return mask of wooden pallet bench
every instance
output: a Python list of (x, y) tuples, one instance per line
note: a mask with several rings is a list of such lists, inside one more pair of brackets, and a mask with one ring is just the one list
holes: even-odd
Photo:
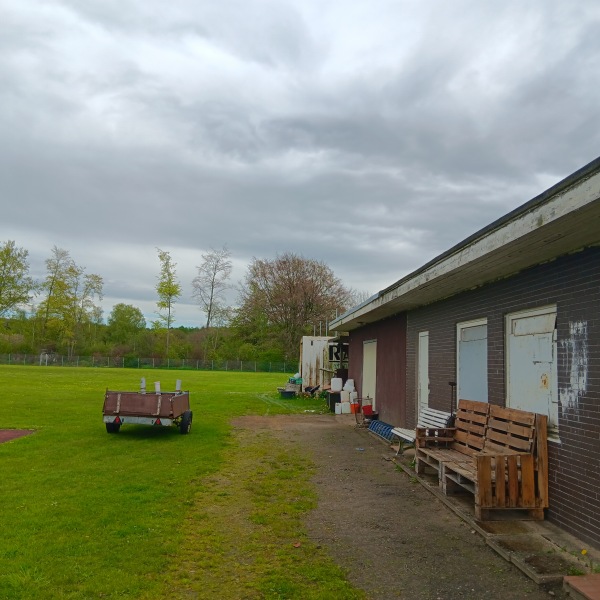
[(468, 491), (474, 495), (476, 518), (482, 520), (490, 519), (494, 511), (519, 509), (527, 512), (531, 519), (543, 519), (548, 502), (547, 416), (539, 414), (466, 400), (460, 400), (453, 428), (417, 428), (415, 446), (415, 468), (418, 473), (424, 473), (427, 466), (437, 471), (440, 488), (445, 495)]
[[(447, 427), (452, 417), (451, 413), (434, 409), (428, 407), (419, 413), (417, 428), (430, 428), (435, 429)], [(401, 454), (404, 448), (407, 444), (412, 445), (415, 443), (416, 435), (416, 429), (409, 429), (396, 427), (391, 430), (392, 435), (400, 438), (396, 455)]]

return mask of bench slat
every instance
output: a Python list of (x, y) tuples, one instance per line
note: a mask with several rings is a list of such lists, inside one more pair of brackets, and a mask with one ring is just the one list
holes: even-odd
[(508, 484), (509, 498), (508, 507), (516, 507), (518, 504), (518, 496), (519, 488), (518, 473), (517, 456), (510, 456), (507, 458), (508, 466)]
[(392, 428), (391, 433), (401, 438), (414, 443), (415, 437), (415, 430), (399, 428)]
[(495, 442), (496, 445), (524, 452), (531, 452), (532, 446), (532, 440), (509, 436), (492, 430), (487, 430), (485, 441), (486, 449), (489, 442)]
[(535, 421), (535, 413), (531, 413), (516, 409), (494, 405), (490, 405), (490, 416), (520, 424), (527, 426), (532, 426)]

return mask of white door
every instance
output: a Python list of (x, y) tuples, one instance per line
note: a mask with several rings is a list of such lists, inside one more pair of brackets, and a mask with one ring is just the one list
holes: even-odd
[(558, 406), (556, 356), (556, 307), (551, 307), (532, 311), (511, 314), (507, 316), (507, 405), (511, 407), (547, 415), (549, 427), (556, 431), (558, 426)]
[(376, 370), (377, 344), (376, 340), (371, 340), (363, 342), (363, 360), (362, 383), (362, 399), (369, 397), (372, 399), (373, 410), (376, 410), (375, 398), (376, 396)]
[(468, 322), (457, 324), (457, 400), (463, 399), (488, 402), (487, 340), (487, 322), (483, 320)]
[(429, 403), (429, 335), (428, 331), (419, 333), (418, 344), (418, 379), (417, 383), (418, 399), (418, 413), (420, 414), (422, 410), (428, 407)]

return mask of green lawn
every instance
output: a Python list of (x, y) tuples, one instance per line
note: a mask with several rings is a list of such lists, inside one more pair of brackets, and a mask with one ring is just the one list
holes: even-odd
[[(327, 556), (315, 549), (305, 537), (301, 517), (315, 504), (310, 479), (312, 466), (305, 455), (286, 451), (270, 436), (233, 436), (228, 420), (240, 414), (271, 414), (323, 409), (324, 401), (310, 399), (280, 400), (275, 390), (285, 377), (279, 374), (221, 372), (0, 366), (0, 428), (36, 429), (35, 434), (0, 445), (2, 530), (0, 537), (0, 598), (64, 599), (87, 598), (361, 598)], [(101, 416), (104, 389), (136, 390), (143, 374), (150, 388), (159, 379), (163, 390), (173, 390), (178, 377), (190, 394), (194, 420), (191, 435), (181, 435), (177, 429), (124, 425), (119, 434), (107, 434)]]

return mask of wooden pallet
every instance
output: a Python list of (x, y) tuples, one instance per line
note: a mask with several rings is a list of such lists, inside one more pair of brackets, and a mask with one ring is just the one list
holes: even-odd
[(476, 518), (484, 520), (490, 518), (492, 513), (505, 509), (521, 509), (532, 519), (543, 519), (548, 499), (547, 418), (543, 415), (471, 401), (460, 400), (454, 429), (445, 428), (435, 431), (417, 429), (415, 470), (420, 474), (428, 467), (436, 470), (442, 492), (446, 494), (469, 492), (474, 494)]

